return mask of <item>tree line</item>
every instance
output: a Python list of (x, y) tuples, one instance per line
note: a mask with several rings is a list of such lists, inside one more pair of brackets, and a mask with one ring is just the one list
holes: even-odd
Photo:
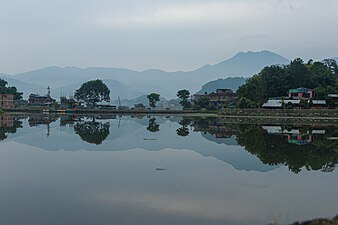
[(252, 108), (259, 107), (271, 97), (276, 97), (285, 96), (289, 89), (304, 87), (314, 89), (317, 99), (328, 100), (328, 94), (333, 94), (338, 93), (338, 69), (337, 62), (332, 59), (327, 59), (317, 63), (310, 59), (306, 64), (302, 59), (297, 58), (288, 65), (276, 65), (268, 66), (263, 69), (257, 74), (247, 80), (246, 83), (238, 88), (237, 93), (239, 100), (239, 106), (243, 108)]

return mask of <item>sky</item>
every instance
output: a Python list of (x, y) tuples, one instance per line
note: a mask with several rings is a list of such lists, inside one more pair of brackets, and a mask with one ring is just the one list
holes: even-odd
[(332, 0), (70, 0), (0, 0), (0, 73), (14, 74), (49, 66), (71, 66), (88, 67), (95, 66), (127, 68), (141, 71), (152, 68), (162, 69), (168, 71), (191, 70), (207, 64), (214, 64), (229, 58), (238, 52), (270, 50), (290, 59), (298, 57), (305, 59), (320, 59), (338, 56), (338, 0)]

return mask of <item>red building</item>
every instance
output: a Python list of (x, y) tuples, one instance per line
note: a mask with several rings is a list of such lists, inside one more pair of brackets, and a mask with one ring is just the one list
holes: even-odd
[(314, 90), (301, 87), (303, 88), (291, 89), (289, 90), (288, 95), (289, 98), (300, 99), (312, 99), (315, 97), (315, 93)]

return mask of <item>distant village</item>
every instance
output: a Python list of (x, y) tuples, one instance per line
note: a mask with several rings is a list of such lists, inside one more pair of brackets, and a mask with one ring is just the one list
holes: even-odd
[[(315, 91), (312, 89), (301, 87), (294, 89), (290, 89), (285, 96), (275, 97), (271, 97), (265, 103), (260, 106), (261, 109), (321, 109), (336, 108), (338, 104), (338, 94), (329, 94), (326, 99), (317, 99)], [(51, 88), (48, 86), (46, 95), (30, 94), (28, 100), (14, 100), (14, 95), (10, 94), (0, 94), (0, 108), (7, 109), (12, 109), (23, 106), (44, 107), (47, 109), (51, 107), (62, 109), (93, 108), (93, 106), (86, 105), (84, 102), (72, 97), (61, 96), (59, 101), (51, 97)], [(217, 89), (215, 92), (190, 95), (189, 103), (190, 105), (189, 109), (200, 109), (219, 110), (229, 108), (229, 109), (240, 108), (246, 108), (240, 106), (237, 94), (230, 89)], [(151, 109), (142, 104), (135, 104), (134, 107), (129, 107), (118, 105), (113, 105), (108, 102), (104, 103), (101, 102), (96, 104), (95, 108), (105, 110), (128, 109), (134, 110)], [(164, 101), (155, 109), (165, 109), (170, 110), (177, 109), (177, 105), (171, 105), (169, 101)]]

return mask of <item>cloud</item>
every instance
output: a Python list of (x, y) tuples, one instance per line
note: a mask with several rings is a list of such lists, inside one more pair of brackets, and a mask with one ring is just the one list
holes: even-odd
[(195, 26), (219, 24), (232, 24), (230, 23), (245, 21), (247, 17), (254, 16), (252, 15), (259, 16), (257, 10), (252, 10), (251, 4), (249, 4), (239, 1), (240, 2), (232, 1), (213, 1), (193, 3), (190, 1), (180, 4), (157, 4), (140, 8), (133, 8), (126, 11), (118, 11), (114, 10), (98, 15), (94, 17), (95, 24), (106, 27), (117, 27), (121, 28), (140, 26), (156, 27), (165, 26), (183, 26), (190, 25)]

